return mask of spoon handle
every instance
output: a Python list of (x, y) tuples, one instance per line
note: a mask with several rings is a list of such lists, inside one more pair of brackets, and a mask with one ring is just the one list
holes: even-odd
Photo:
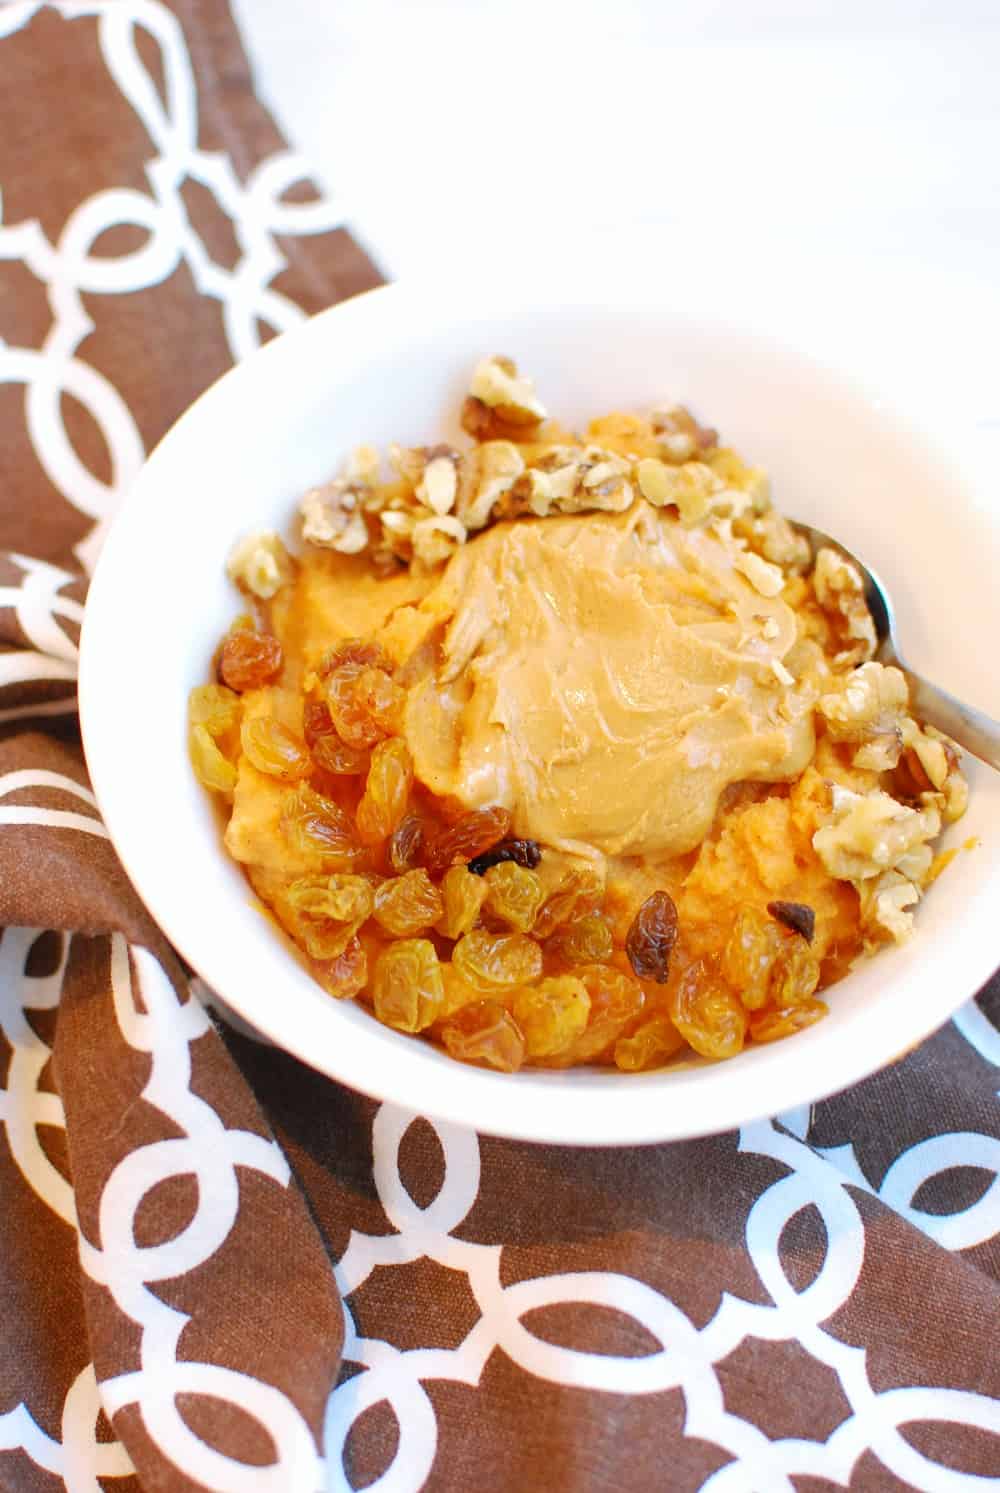
[(914, 717), (935, 727), (971, 753), (994, 768), (1000, 771), (1000, 723), (985, 713), (960, 701), (910, 669), (891, 648), (885, 647), (879, 653), (884, 662), (894, 664), (905, 674), (910, 692), (910, 707)]

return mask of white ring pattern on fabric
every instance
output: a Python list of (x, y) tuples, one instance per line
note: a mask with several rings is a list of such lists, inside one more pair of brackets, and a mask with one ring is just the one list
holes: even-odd
[[(92, 570), (113, 514), (144, 458), (141, 436), (124, 399), (110, 382), (78, 356), (80, 345), (95, 328), (81, 294), (124, 295), (158, 284), (185, 262), (201, 295), (218, 301), (230, 351), (236, 360), (259, 346), (261, 321), (281, 332), (304, 318), (301, 309), (269, 284), (286, 265), (274, 234), (316, 234), (342, 225), (342, 210), (327, 198), (301, 205), (280, 200), (290, 186), (308, 175), (302, 160), (290, 151), (265, 159), (242, 185), (227, 155), (198, 149), (196, 84), (179, 21), (159, 0), (58, 0), (54, 7), (66, 20), (97, 16), (102, 53), (112, 78), (148, 133), (156, 149), (146, 168), (154, 196), (127, 189), (105, 190), (85, 200), (69, 217), (55, 246), (49, 241), (37, 220), (4, 225), (0, 196), (0, 259), (19, 260), (47, 289), (53, 321), (41, 350), (12, 347), (0, 341), (0, 381), (25, 385), (27, 422), (34, 450), (48, 477), (69, 503), (96, 521), (76, 551), (84, 569)], [(190, 221), (181, 192), (189, 180), (205, 187), (234, 226), (241, 254), (231, 271), (213, 262)], [(94, 419), (110, 454), (111, 481), (102, 482), (81, 462), (66, 432), (60, 406), (63, 393), (73, 394)], [(113, 258), (93, 257), (91, 250), (104, 231), (125, 223), (146, 230), (149, 240), (136, 251)], [(139, 53), (136, 31), (141, 30), (157, 44), (165, 78), (166, 107)], [(40, 0), (7, 9), (0, 23), (0, 36), (13, 34), (42, 8)]]
[[(841, 1342), (821, 1326), (846, 1303), (859, 1279), (865, 1251), (865, 1228), (848, 1186), (875, 1190), (857, 1173), (838, 1171), (836, 1154), (823, 1155), (777, 1122), (761, 1122), (740, 1131), (741, 1152), (772, 1157), (790, 1170), (757, 1198), (745, 1221), (748, 1254), (772, 1302), (763, 1306), (726, 1293), (714, 1317), (700, 1331), (669, 1299), (633, 1277), (607, 1272), (565, 1274), (500, 1285), (501, 1248), (454, 1238), (479, 1192), (479, 1153), (475, 1133), (430, 1120), (444, 1155), (444, 1179), (437, 1197), (421, 1209), (406, 1192), (396, 1164), (402, 1137), (418, 1116), (383, 1104), (373, 1124), (374, 1178), (383, 1209), (398, 1233), (386, 1236), (353, 1232), (336, 1274), (345, 1299), (375, 1270), (424, 1257), (464, 1274), (482, 1315), (456, 1349), (397, 1349), (388, 1342), (359, 1338), (348, 1306), (344, 1357), (366, 1368), (333, 1391), (327, 1412), (328, 1489), (349, 1493), (342, 1457), (352, 1427), (367, 1409), (385, 1402), (396, 1418), (400, 1435), (392, 1464), (370, 1487), (381, 1493), (418, 1493), (430, 1472), (437, 1448), (437, 1425), (424, 1382), (441, 1378), (476, 1386), (492, 1351), (499, 1347), (525, 1372), (559, 1384), (623, 1394), (649, 1394), (680, 1387), (686, 1402), (685, 1434), (712, 1443), (734, 1458), (702, 1486), (713, 1493), (794, 1493), (793, 1475), (811, 1475), (847, 1487), (859, 1458), (870, 1450), (893, 1475), (926, 1493), (981, 1489), (983, 1479), (931, 1462), (903, 1438), (899, 1428), (915, 1421), (952, 1421), (1000, 1435), (1000, 1402), (968, 1391), (904, 1386), (876, 1392), (868, 1376), (865, 1350)], [(771, 1441), (752, 1424), (727, 1412), (716, 1368), (747, 1339), (794, 1342), (835, 1373), (852, 1412), (825, 1442)], [(611, 1307), (631, 1317), (661, 1343), (661, 1350), (639, 1358), (578, 1351), (544, 1342), (521, 1325), (524, 1314), (540, 1306), (584, 1302)], [(799, 1292), (782, 1266), (781, 1238), (791, 1220), (809, 1206), (819, 1211), (828, 1246), (814, 1279)], [(962, 1247), (1000, 1231), (995, 1182), (978, 1204), (948, 1220), (903, 1207), (903, 1215), (946, 1247)], [(903, 1154), (920, 1158), (939, 1141), (946, 1155), (970, 1155), (968, 1136), (940, 1136)], [(916, 1169), (922, 1179), (932, 1173), (920, 1160)]]

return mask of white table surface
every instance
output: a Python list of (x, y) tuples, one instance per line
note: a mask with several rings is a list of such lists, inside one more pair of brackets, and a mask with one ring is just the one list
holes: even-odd
[(818, 353), (829, 352), (925, 421), (965, 464), (983, 503), (1000, 506), (1000, 117), (1000, 4), (993, 0), (623, 0), (234, 0), (260, 93), (389, 276), (490, 274), (490, 266), (571, 252), (624, 276), (634, 267), (656, 266), (681, 298), (686, 284), (708, 285), (722, 310), (753, 305), (776, 331), (804, 330)]

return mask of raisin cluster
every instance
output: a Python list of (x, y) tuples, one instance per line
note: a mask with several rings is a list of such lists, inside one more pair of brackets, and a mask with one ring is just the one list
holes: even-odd
[(194, 689), (189, 701), (189, 748), (195, 772), (206, 788), (231, 799), (245, 773), (248, 793), (263, 778), (279, 790), (278, 829), (291, 869), (250, 868), (250, 879), (304, 955), (317, 980), (334, 998), (361, 998), (382, 1023), (407, 1034), (426, 1033), (458, 1059), (511, 1072), (526, 1064), (561, 1067), (590, 1062), (612, 1063), (626, 1073), (658, 1068), (686, 1046), (708, 1058), (731, 1057), (749, 1039), (768, 1042), (815, 1021), (826, 1009), (814, 997), (820, 969), (811, 952), (812, 909), (792, 902), (742, 909), (717, 960), (694, 960), (686, 954), (675, 901), (666, 889), (657, 890), (636, 909), (624, 930), (605, 908), (603, 881), (587, 866), (548, 878), (540, 844), (511, 836), (511, 814), (501, 805), (466, 812), (433, 798), (417, 781), (403, 729), (407, 693), (385, 652), (372, 640), (348, 639), (336, 645), (307, 682), (299, 716), (285, 706), (294, 693), (280, 688), (285, 666), (280, 641), (241, 618), (216, 655), (218, 682)]

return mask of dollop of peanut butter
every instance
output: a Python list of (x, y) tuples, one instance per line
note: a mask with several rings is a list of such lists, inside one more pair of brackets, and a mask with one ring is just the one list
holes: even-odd
[(685, 529), (673, 515), (637, 501), (627, 512), (498, 524), (456, 552), (439, 580), (418, 604), (403, 607), (387, 622), (383, 635), (411, 678), (404, 728), (418, 776), (435, 794), (452, 796), (470, 808), (499, 803), (511, 809), (515, 833), (569, 849), (587, 845), (610, 855), (678, 855), (697, 847), (712, 824), (721, 792), (734, 781), (790, 781), (802, 772), (814, 753), (812, 686), (797, 683), (781, 662), (798, 639), (796, 615), (780, 596), (764, 596), (736, 566), (741, 550), (724, 521), (713, 530)]

